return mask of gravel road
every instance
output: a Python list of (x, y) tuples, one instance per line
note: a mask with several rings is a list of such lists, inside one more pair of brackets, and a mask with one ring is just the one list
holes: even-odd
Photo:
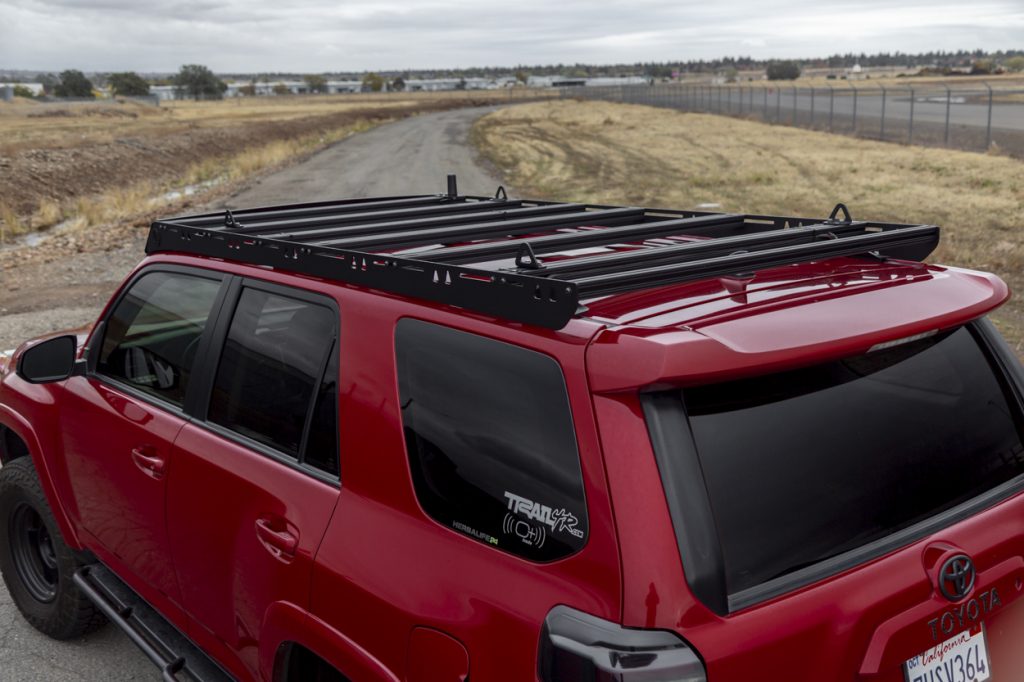
[[(475, 108), (425, 114), (385, 125), (348, 139), (291, 168), (263, 178), (233, 196), (210, 207), (216, 209), (376, 195), (444, 192), (446, 173), (457, 173), (461, 194), (492, 194), (499, 183), (468, 145), (468, 131), (474, 120), (492, 109)], [(50, 263), (37, 263), (0, 274), (0, 341), (0, 352), (34, 335), (93, 321), (115, 287), (142, 256), (146, 230), (139, 230), (123, 248), (114, 251), (77, 253)], [(20, 616), (0, 582), (0, 682), (31, 681), (37, 682), (159, 680), (156, 668), (115, 627), (108, 626), (90, 636), (71, 642), (55, 642), (35, 632)]]

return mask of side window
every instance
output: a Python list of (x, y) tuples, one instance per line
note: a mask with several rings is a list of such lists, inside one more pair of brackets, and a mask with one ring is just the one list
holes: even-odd
[(558, 363), (546, 355), (479, 336), (405, 318), (396, 328), (396, 355), (402, 420), (415, 490), (422, 508), (437, 521), (477, 540), (531, 560), (547, 561), (565, 557), (581, 549), (587, 540), (588, 524), (581, 471), (565, 381)]
[(183, 405), (199, 342), (221, 284), (219, 280), (171, 272), (155, 272), (143, 276), (131, 286), (108, 318), (96, 368), (98, 373), (114, 378), (179, 406)]
[(311, 418), (311, 423), (303, 460), (307, 464), (335, 476), (339, 476), (338, 457), (338, 400), (337, 395), (338, 369), (338, 350), (336, 346), (331, 349), (329, 360), (319, 387)]
[[(335, 469), (336, 445), (330, 454), (324, 450), (334, 444), (325, 442), (325, 434), (336, 434), (336, 424), (324, 425), (324, 419), (336, 420), (336, 382), (320, 389), (336, 334), (336, 315), (329, 307), (246, 287), (242, 291), (232, 319), (217, 368), (208, 414), (208, 420), (299, 459), (303, 449), (308, 420), (317, 403), (317, 424), (311, 445), (316, 451), (314, 460), (321, 463), (328, 460)], [(324, 404), (334, 402), (333, 414)]]

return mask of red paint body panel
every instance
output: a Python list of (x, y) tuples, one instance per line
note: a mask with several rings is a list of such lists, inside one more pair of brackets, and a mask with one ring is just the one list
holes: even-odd
[[(338, 492), (336, 487), (320, 482), (212, 432), (191, 424), (185, 427), (175, 443), (174, 464), (168, 480), (168, 527), (175, 565), (182, 587), (183, 605), (200, 627), (225, 645), (252, 677), (259, 669), (258, 647), (268, 610), (273, 603), (291, 603), (302, 609), (308, 609), (311, 568), (314, 557), (334, 507)], [(292, 556), (277, 553), (261, 539), (256, 523), (263, 520), (276, 531), (290, 534), (298, 542)], [(202, 636), (197, 628), (194, 637)]]
[[(1004, 283), (989, 275), (919, 264), (841, 259), (762, 271), (750, 279), (714, 279), (588, 301), (589, 312), (560, 331), (543, 330), (304, 276), (200, 257), (164, 255), (143, 261), (203, 267), (317, 292), (335, 299), (340, 309), (340, 489), (226, 437), (84, 377), (45, 387), (27, 384), (9, 370), (0, 370), (0, 422), (28, 444), (65, 535), (73, 546), (90, 549), (239, 679), (271, 679), (282, 651), (295, 641), (357, 682), (435, 679), (437, 669), (458, 679), (464, 658), (472, 680), (535, 680), (540, 629), (549, 609), (561, 603), (626, 626), (674, 630), (699, 652), (712, 682), (844, 679), (902, 681), (901, 662), (934, 644), (928, 623), (951, 607), (934, 589), (936, 564), (953, 549), (970, 553), (979, 571), (977, 590), (997, 589), (1001, 603), (984, 618), (995, 682), (1019, 679), (1024, 663), (1019, 644), (1024, 633), (1024, 496), (1018, 495), (934, 534), (852, 569), (727, 616), (715, 615), (695, 598), (687, 585), (672, 522), (640, 404), (638, 389), (711, 381), (799, 366), (864, 351), (876, 343), (964, 323), (1000, 305), (1009, 295)], [(431, 520), (416, 501), (401, 425), (394, 351), (395, 324), (409, 316), (523, 346), (555, 358), (565, 375), (585, 486), (590, 534), (583, 550), (547, 565), (528, 562), (470, 539)], [(139, 444), (157, 445), (167, 456), (166, 474), (157, 480), (133, 465), (129, 450)], [(259, 522), (296, 540), (293, 558), (276, 554)]]
[(147, 587), (145, 596), (150, 599), (154, 590), (180, 605), (181, 599), (165, 527), (166, 477), (155, 478), (133, 462), (133, 450), (144, 450), (151, 455), (163, 458), (169, 468), (173, 467), (172, 444), (185, 423), (183, 418), (92, 378), (72, 377), (65, 384), (60, 406), (64, 459), (77, 508), (80, 527), (87, 532)]

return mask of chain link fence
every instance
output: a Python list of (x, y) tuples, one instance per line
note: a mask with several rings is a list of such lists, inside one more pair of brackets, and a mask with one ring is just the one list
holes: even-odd
[(727, 115), (899, 143), (938, 146), (975, 151), (997, 150), (1024, 159), (1024, 90), (973, 83), (967, 86), (958, 83), (897, 86), (848, 82), (840, 86), (808, 87), (770, 83), (751, 85), (689, 85), (679, 84), (561, 88), (561, 98), (592, 99), (663, 107), (686, 111)]

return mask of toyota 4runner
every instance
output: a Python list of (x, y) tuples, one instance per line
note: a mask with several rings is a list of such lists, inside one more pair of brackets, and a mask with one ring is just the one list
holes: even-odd
[(282, 206), (160, 220), (152, 225), (144, 258), (90, 328), (27, 342), (0, 365), (0, 569), (15, 603), (29, 623), (57, 639), (78, 636), (109, 620), (125, 630), (170, 680), (536, 681), (715, 682), (858, 680), (925, 682), (1016, 681), (1024, 678), (1024, 409), (1024, 378), (1018, 361), (985, 316), (1008, 298), (1007, 286), (994, 275), (923, 263), (938, 242), (938, 227), (853, 220), (843, 205), (823, 219), (601, 206), (459, 195), (451, 178), (448, 193)]

